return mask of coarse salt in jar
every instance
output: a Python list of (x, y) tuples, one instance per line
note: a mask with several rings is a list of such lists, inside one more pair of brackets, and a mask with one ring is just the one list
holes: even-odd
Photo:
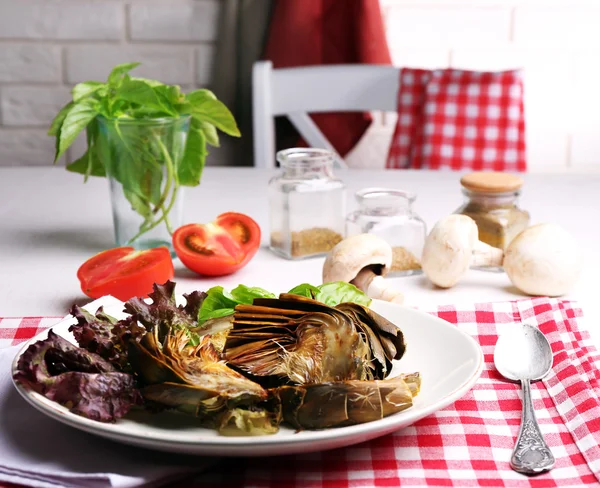
[(460, 181), (465, 199), (464, 204), (454, 212), (471, 217), (477, 224), (479, 235), (479, 240), (499, 249), (505, 250), (514, 237), (529, 226), (530, 216), (528, 212), (519, 207), (519, 198), (524, 181), (519, 176), (507, 173), (497, 172), (475, 172), (463, 176)]
[(343, 182), (335, 177), (333, 173), (334, 154), (329, 150), (313, 148), (293, 148), (277, 152), (277, 159), (283, 171), (269, 181), (270, 237), (270, 249), (275, 253), (288, 259), (300, 259), (324, 255), (345, 237), (345, 225), (346, 191)]

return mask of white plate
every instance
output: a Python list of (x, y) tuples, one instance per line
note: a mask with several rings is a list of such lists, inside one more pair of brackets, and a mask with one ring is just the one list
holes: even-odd
[[(315, 431), (296, 432), (292, 429), (282, 427), (277, 434), (251, 437), (225, 437), (212, 430), (197, 426), (192, 417), (174, 413), (153, 414), (145, 412), (131, 412), (124, 418), (112, 424), (97, 422), (72, 413), (60, 405), (17, 384), (15, 386), (24, 399), (43, 413), (61, 422), (84, 431), (127, 444), (165, 451), (207, 455), (232, 456), (271, 456), (333, 449), (366, 441), (401, 429), (451, 404), (470, 390), (480, 376), (483, 365), (483, 354), (477, 342), (450, 323), (423, 312), (399, 305), (374, 300), (371, 308), (400, 327), (405, 336), (407, 349), (403, 359), (395, 361), (391, 376), (401, 373), (420, 372), (422, 377), (421, 391), (410, 408), (377, 421), (352, 426)], [(52, 328), (56, 334), (75, 342), (67, 328), (76, 321), (69, 316)], [(26, 343), (15, 359), (12, 368), (14, 374), (18, 358), (30, 343), (47, 338), (47, 332), (43, 332)], [(123, 317), (122, 306), (109, 306), (104, 309), (109, 314), (119, 318)]]

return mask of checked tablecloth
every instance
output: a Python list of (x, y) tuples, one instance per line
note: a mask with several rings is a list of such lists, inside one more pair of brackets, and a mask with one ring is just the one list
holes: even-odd
[[(485, 367), (480, 379), (471, 391), (448, 407), (396, 433), (361, 444), (331, 451), (302, 455), (265, 458), (238, 458), (226, 459), (195, 478), (169, 484), (168, 488), (225, 487), (336, 487), (409, 486), (537, 486), (541, 487), (600, 486), (600, 355), (591, 343), (582, 312), (574, 302), (543, 298), (506, 302), (483, 303), (466, 306), (441, 306), (429, 312), (455, 324), (478, 341), (484, 351)], [(540, 427), (556, 459), (556, 467), (549, 472), (533, 477), (527, 477), (513, 471), (508, 465), (519, 427), (521, 411), (520, 386), (501, 379), (493, 365), (493, 350), (499, 334), (518, 321), (537, 325), (550, 341), (554, 355), (553, 370), (547, 378), (532, 385), (533, 401)], [(0, 347), (18, 343), (58, 320), (49, 318), (0, 319)]]

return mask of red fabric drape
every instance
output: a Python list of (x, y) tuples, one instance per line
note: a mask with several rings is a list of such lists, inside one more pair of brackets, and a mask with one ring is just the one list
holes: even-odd
[[(264, 59), (271, 60), (275, 68), (280, 68), (315, 65), (361, 63), (362, 64), (392, 64), (386, 38), (384, 25), (378, 0), (276, 0), (273, 11), (264, 55)], [(371, 118), (368, 113), (326, 113), (310, 115), (341, 156), (345, 156), (359, 140), (371, 123)]]

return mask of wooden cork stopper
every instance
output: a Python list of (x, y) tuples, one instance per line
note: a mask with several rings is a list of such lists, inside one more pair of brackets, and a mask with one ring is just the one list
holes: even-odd
[(463, 176), (460, 181), (461, 185), (465, 188), (472, 191), (482, 193), (500, 193), (516, 191), (522, 187), (523, 181), (520, 177), (512, 174), (500, 172), (474, 172)]

